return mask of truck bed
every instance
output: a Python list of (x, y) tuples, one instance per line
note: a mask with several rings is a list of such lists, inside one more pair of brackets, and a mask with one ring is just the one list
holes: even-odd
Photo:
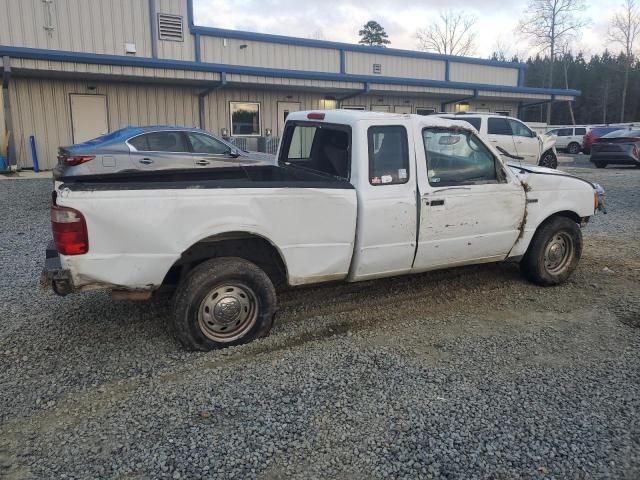
[(306, 169), (290, 166), (261, 165), (246, 167), (238, 166), (191, 169), (144, 171), (135, 171), (106, 174), (63, 177), (59, 179), (62, 184), (61, 188), (67, 188), (72, 191), (89, 191), (169, 189), (258, 188), (310, 188), (333, 189), (353, 189), (354, 187), (346, 180), (305, 170)]

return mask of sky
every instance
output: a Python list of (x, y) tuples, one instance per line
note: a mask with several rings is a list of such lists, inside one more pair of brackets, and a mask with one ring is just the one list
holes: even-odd
[[(520, 0), (403, 0), (399, 2), (386, 0), (195, 0), (195, 21), (198, 25), (309, 38), (314, 38), (351, 43), (358, 43), (358, 30), (370, 19), (376, 20), (384, 27), (392, 43), (389, 47), (413, 50), (417, 49), (416, 31), (429, 25), (437, 16), (439, 10), (448, 8), (462, 10), (477, 17), (477, 44), (475, 56), (486, 58), (494, 51), (497, 43), (507, 46), (508, 55), (537, 54), (517, 33), (517, 25), (526, 5), (526, 1)], [(608, 46), (607, 35), (608, 22), (615, 8), (604, 9), (602, 2), (599, 7), (596, 0), (587, 0), (584, 15), (590, 22), (589, 26), (583, 29), (581, 37), (573, 41), (572, 50), (582, 51), (588, 56), (601, 51)], [(609, 0), (612, 6), (622, 1)]]

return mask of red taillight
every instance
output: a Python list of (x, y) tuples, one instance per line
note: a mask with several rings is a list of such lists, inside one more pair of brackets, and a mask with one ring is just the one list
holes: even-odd
[(87, 253), (89, 247), (86, 223), (83, 215), (75, 209), (53, 205), (51, 208), (51, 223), (53, 236), (58, 252), (63, 255), (79, 255)]
[(71, 156), (64, 154), (66, 155), (59, 155), (58, 158), (59, 162), (63, 163), (68, 166), (74, 166), (82, 164), (92, 160), (96, 157), (95, 156), (83, 155), (79, 155)]
[(325, 118), (325, 113), (319, 112), (312, 112), (307, 115), (307, 116), (308, 119), (313, 120), (324, 120)]

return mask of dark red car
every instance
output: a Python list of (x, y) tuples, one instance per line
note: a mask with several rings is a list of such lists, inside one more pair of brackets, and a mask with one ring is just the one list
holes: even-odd
[(621, 127), (593, 127), (583, 138), (582, 152), (585, 154), (590, 154), (593, 142), (597, 139), (607, 134), (621, 129)]

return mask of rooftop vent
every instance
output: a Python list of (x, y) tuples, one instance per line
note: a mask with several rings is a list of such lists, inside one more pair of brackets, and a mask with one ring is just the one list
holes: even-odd
[(159, 38), (162, 40), (183, 41), (183, 17), (178, 15), (159, 13), (158, 16), (158, 26)]

